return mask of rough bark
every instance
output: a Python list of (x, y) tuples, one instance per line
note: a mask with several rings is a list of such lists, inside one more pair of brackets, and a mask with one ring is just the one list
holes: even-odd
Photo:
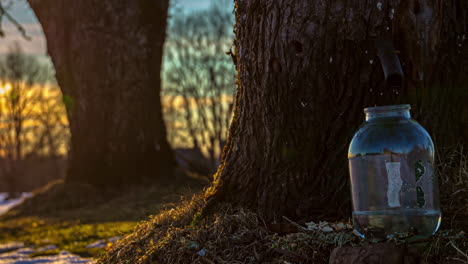
[(165, 38), (168, 0), (83, 0), (77, 1), (55, 0), (30, 0), (29, 2), (43, 28), (47, 41), (48, 52), (56, 68), (56, 76), (63, 93), (71, 128), (71, 153), (67, 180), (85, 182), (100, 185), (120, 185), (133, 182), (170, 179), (174, 161), (172, 152), (167, 142), (165, 128), (162, 117), (160, 98), (160, 75), (163, 45)]
[[(399, 103), (412, 103), (415, 114), (438, 140), (447, 144), (460, 140), (462, 131), (461, 110), (467, 97), (466, 90), (468, 80), (466, 58), (468, 43), (466, 39), (468, 24), (467, 15), (468, 1), (418, 0), (405, 1), (391, 0), (370, 1), (350, 0), (318, 0), (310, 1), (288, 0), (236, 0), (236, 38), (235, 42), (238, 79), (235, 112), (227, 145), (224, 150), (223, 161), (218, 171), (213, 185), (207, 192), (208, 203), (205, 212), (210, 212), (220, 201), (253, 209), (268, 220), (280, 220), (284, 215), (298, 220), (320, 215), (332, 217), (348, 215), (350, 211), (347, 166), (347, 147), (354, 132), (364, 118), (362, 109), (369, 106)], [(392, 39), (399, 52), (406, 76), (403, 87), (397, 89), (384, 86), (384, 78), (374, 43), (379, 37)]]

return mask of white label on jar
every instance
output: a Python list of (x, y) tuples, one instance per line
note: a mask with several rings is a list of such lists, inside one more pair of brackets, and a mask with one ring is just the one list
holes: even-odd
[(386, 164), (385, 162), (386, 167), (388, 183), (387, 193), (388, 205), (391, 207), (400, 207), (399, 193), (401, 189), (403, 183), (401, 178), (400, 171), (400, 162), (387, 162)]

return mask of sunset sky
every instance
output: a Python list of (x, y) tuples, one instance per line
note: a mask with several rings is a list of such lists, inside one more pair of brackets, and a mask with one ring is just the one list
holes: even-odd
[[(46, 43), (40, 26), (32, 11), (29, 7), (25, 0), (17, 0), (10, 11), (13, 16), (19, 21), (26, 30), (31, 39), (30, 41), (24, 39), (12, 24), (4, 20), (2, 27), (4, 30), (6, 35), (4, 38), (0, 38), (0, 55), (8, 52), (10, 46), (16, 41), (21, 45), (25, 53), (40, 55), (44, 55), (46, 52)], [(211, 0), (172, 0), (172, 6), (176, 6), (189, 11), (203, 9), (209, 7)]]

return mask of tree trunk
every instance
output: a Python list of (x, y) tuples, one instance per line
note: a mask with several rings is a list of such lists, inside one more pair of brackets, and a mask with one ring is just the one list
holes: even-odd
[(170, 179), (175, 164), (172, 152), (166, 138), (166, 133), (161, 111), (160, 92), (160, 75), (163, 45), (165, 38), (168, 0), (136, 0), (132, 1), (118, 0), (83, 0), (77, 1), (55, 0), (29, 0), (30, 5), (36, 14), (43, 28), (47, 40), (48, 50), (56, 69), (56, 76), (63, 93), (71, 129), (71, 154), (67, 180), (91, 183), (97, 185), (121, 185), (127, 183)]
[[(467, 55), (468, 1), (417, 0), (405, 1), (391, 0), (371, 1), (349, 0), (321, 0), (307, 1), (285, 0), (236, 0), (236, 13), (235, 40), (238, 81), (235, 112), (227, 145), (224, 150), (222, 163), (215, 177), (213, 186), (207, 190), (208, 203), (205, 212), (209, 212), (215, 205), (224, 202), (253, 209), (268, 220), (280, 220), (283, 215), (299, 220), (321, 215), (328, 217), (347, 216), (350, 212), (347, 155), (347, 147), (354, 132), (364, 119), (363, 107), (400, 103), (411, 103), (414, 108), (413, 113), (431, 132), (440, 146), (461, 140), (462, 129), (461, 110), (467, 99), (466, 89), (468, 81), (466, 60), (462, 65), (463, 53)], [(375, 47), (375, 39), (391, 38), (399, 52), (405, 74), (404, 86), (397, 89), (387, 87)]]

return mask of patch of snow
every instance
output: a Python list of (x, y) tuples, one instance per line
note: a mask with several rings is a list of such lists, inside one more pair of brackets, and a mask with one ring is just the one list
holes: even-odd
[(312, 221), (307, 223), (306, 222), (307, 230), (313, 230), (322, 232), (326, 233), (335, 231), (339, 231), (349, 229), (353, 229), (352, 225), (348, 223), (339, 222), (335, 223), (329, 223), (325, 221), (321, 221), (317, 224)]
[(70, 253), (65, 251), (60, 252), (60, 254), (53, 256), (46, 256), (34, 258), (30, 258), (29, 255), (35, 252), (32, 248), (23, 248), (22, 249), (7, 253), (0, 254), (0, 263), (5, 264), (35, 264), (39, 263), (50, 264), (91, 264), (95, 262), (90, 259), (86, 259)]
[(104, 240), (100, 240), (98, 241), (97, 241), (93, 243), (86, 246), (86, 248), (105, 248), (107, 246), (107, 242)]
[(56, 245), (49, 245), (44, 247), (43, 247), (36, 250), (36, 252), (41, 252), (45, 251), (54, 250), (58, 248)]
[(314, 230), (318, 229), (318, 228), (317, 224), (312, 221), (311, 222), (307, 222), (306, 225), (308, 230)]
[(333, 229), (337, 230), (338, 231), (346, 229), (347, 227), (345, 223), (340, 223), (342, 222), (336, 224), (332, 224)]
[[(35, 252), (35, 250), (31, 248), (22, 248), (13, 252), (8, 253), (10, 254), (1, 255), (3, 256), (10, 255), (14, 256), (15, 255), (27, 255), (31, 254)], [(2, 259), (1, 256), (0, 259)]]
[(99, 240), (93, 243), (86, 246), (86, 248), (106, 248), (109, 243), (113, 243), (122, 238), (120, 237), (114, 237), (107, 239)]
[(24, 247), (24, 243), (20, 242), (11, 242), (4, 244), (0, 244), (0, 254), (7, 252), (8, 252), (20, 249)]
[(206, 256), (207, 252), (207, 250), (205, 249), (203, 249), (199, 251), (198, 250), (197, 254), (203, 257)]
[(14, 199), (4, 200), (7, 198), (7, 194), (5, 193), (0, 193), (0, 215), (1, 215), (6, 212), (11, 208), (22, 203), (26, 198), (31, 197), (32, 194), (30, 193), (22, 193), (20, 197), (16, 199)]

